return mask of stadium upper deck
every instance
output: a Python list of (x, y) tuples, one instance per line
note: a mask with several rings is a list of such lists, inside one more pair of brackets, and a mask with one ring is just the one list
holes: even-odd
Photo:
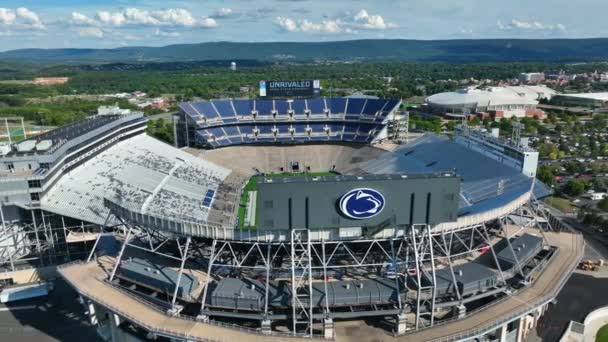
[(368, 143), (381, 136), (386, 120), (390, 118), (400, 104), (400, 100), (345, 98), (317, 98), (315, 99), (278, 100), (216, 100), (181, 104), (180, 107), (190, 125), (194, 127), (195, 133), (194, 139), (198, 144), (216, 147), (238, 144), (263, 143), (282, 143), (316, 141), (351, 142)]

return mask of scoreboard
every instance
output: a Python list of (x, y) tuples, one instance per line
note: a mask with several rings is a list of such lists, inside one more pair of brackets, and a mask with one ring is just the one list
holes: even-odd
[(318, 96), (320, 92), (320, 80), (263, 80), (259, 82), (259, 96), (264, 98), (287, 97), (309, 97)]

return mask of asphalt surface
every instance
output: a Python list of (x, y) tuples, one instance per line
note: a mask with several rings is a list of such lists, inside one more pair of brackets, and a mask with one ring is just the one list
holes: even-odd
[[(570, 321), (582, 322), (588, 313), (600, 307), (608, 305), (608, 297), (606, 293), (608, 286), (608, 266), (603, 266), (600, 272), (587, 272), (575, 271), (556, 299), (556, 304), (550, 304), (547, 312), (540, 319), (536, 328), (536, 336), (530, 336), (526, 341), (537, 341), (539, 337), (543, 342), (552, 342), (559, 341)], [(592, 228), (579, 222), (571, 215), (563, 214), (555, 209), (549, 208), (554, 215), (558, 216), (566, 223), (575, 229), (582, 232), (586, 242), (584, 259), (599, 259), (608, 260), (608, 242)]]
[(24, 342), (39, 341), (76, 341), (99, 342), (103, 341), (97, 334), (94, 328), (89, 324), (84, 312), (84, 308), (78, 303), (76, 293), (62, 280), (58, 279), (55, 283), (55, 289), (49, 296), (13, 302), (8, 305), (0, 304), (0, 341)]

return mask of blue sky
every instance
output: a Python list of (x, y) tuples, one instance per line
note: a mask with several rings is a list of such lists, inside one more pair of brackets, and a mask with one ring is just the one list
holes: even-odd
[(48, 0), (30, 0), (10, 1), (0, 0), (0, 50), (24, 48), (108, 48), (124, 46), (160, 46), (169, 44), (214, 41), (321, 41), (372, 38), (433, 39), (504, 38), (583, 38), (608, 36), (608, 27), (605, 23), (605, 15), (608, 11), (608, 1), (604, 0), (403, 0), (203, 0), (196, 1), (172, 0), (108, 0), (104, 1)]

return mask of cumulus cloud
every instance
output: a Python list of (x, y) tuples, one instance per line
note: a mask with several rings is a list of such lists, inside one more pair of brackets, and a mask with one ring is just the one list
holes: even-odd
[(174, 31), (161, 31), (161, 30), (157, 28), (155, 32), (156, 37), (157, 36), (164, 37), (178, 37), (182, 35), (178, 32)]
[(223, 7), (219, 9), (213, 14), (213, 17), (220, 18), (224, 18), (229, 17), (234, 15), (234, 11), (230, 8), (225, 8)]
[(151, 11), (134, 8), (127, 8), (122, 10), (114, 12), (106, 11), (98, 11), (93, 18), (78, 12), (73, 12), (70, 21), (71, 25), (82, 26), (118, 27), (131, 26), (176, 27), (201, 27), (205, 28), (218, 26), (214, 18), (204, 17), (197, 18), (192, 13), (187, 10), (178, 8), (174, 9), (153, 10)]
[(538, 31), (566, 31), (566, 27), (560, 23), (554, 24), (550, 24), (544, 23), (537, 21), (524, 21), (516, 19), (512, 19), (509, 23), (503, 23), (500, 21), (497, 22), (497, 27), (501, 30), (506, 30), (504, 31), (513, 30)]
[(17, 28), (21, 28), (37, 30), (45, 30), (46, 28), (39, 16), (34, 12), (24, 7), (20, 7), (16, 9), (0, 8), (0, 25), (4, 26), (8, 26)]
[(290, 32), (320, 33), (354, 33), (350, 28), (345, 26), (343, 22), (338, 19), (325, 19), (318, 23), (312, 22), (306, 19), (298, 20), (286, 17), (275, 17), (275, 22), (279, 27), (285, 31)]
[(383, 17), (379, 15), (370, 15), (366, 9), (362, 9), (353, 16), (352, 19), (355, 23), (367, 29), (375, 29), (382, 30), (386, 29), (390, 27), (395, 27), (395, 25), (390, 23), (386, 23)]
[(287, 32), (325, 33), (356, 33), (360, 30), (384, 30), (397, 26), (391, 23), (387, 23), (383, 17), (379, 15), (372, 15), (367, 10), (363, 9), (355, 13), (347, 12), (337, 17), (324, 19), (319, 22), (314, 22), (307, 19), (296, 19), (288, 17), (276, 17), (274, 21), (281, 29)]
[(79, 27), (75, 29), (79, 36), (84, 37), (88, 37), (103, 38), (104, 36), (104, 31), (97, 27)]
[(81, 26), (98, 26), (98, 22), (82, 13), (78, 12), (71, 12), (71, 17), (69, 21), (72, 25)]

